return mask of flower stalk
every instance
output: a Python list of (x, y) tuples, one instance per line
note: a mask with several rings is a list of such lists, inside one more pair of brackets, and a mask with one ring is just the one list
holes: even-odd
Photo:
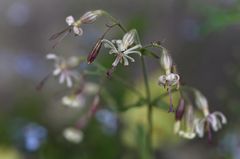
[(152, 114), (152, 110), (153, 112), (152, 107), (153, 109), (151, 102), (151, 96), (149, 84), (147, 73), (147, 71), (145, 61), (143, 56), (141, 56), (142, 74), (143, 72), (144, 82), (145, 88), (147, 101), (148, 105), (147, 117), (148, 123), (148, 138), (147, 136), (148, 141), (147, 144), (148, 142), (149, 153), (151, 156), (152, 152), (152, 131), (153, 127)]

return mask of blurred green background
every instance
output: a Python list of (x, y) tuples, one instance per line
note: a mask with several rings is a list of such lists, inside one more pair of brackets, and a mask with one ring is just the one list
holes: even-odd
[[(142, 117), (142, 108), (129, 110), (130, 115), (118, 112), (118, 106), (122, 106), (129, 99), (127, 91), (114, 81), (110, 81), (108, 87), (109, 92), (115, 96), (116, 104), (109, 105), (104, 102), (100, 111), (84, 130), (84, 140), (79, 144), (71, 144), (62, 137), (62, 130), (70, 125), (79, 112), (62, 107), (59, 101), (64, 92), (64, 88), (59, 86), (55, 80), (49, 80), (41, 92), (36, 91), (35, 87), (38, 83), (53, 67), (45, 60), (45, 55), (50, 52), (54, 52), (66, 55), (87, 55), (96, 41), (105, 29), (106, 19), (101, 18), (93, 25), (84, 26), (84, 35), (78, 38), (68, 37), (62, 42), (56, 50), (51, 49), (51, 44), (48, 40), (49, 36), (65, 27), (65, 19), (69, 14), (79, 18), (87, 10), (104, 9), (116, 17), (129, 29), (134, 28), (138, 29), (143, 43), (147, 43), (157, 40), (164, 41), (163, 45), (169, 49), (178, 67), (183, 82), (199, 89), (209, 98), (210, 110), (218, 110), (223, 112), (228, 119), (228, 124), (220, 131), (214, 134), (212, 144), (208, 144), (207, 139), (182, 140), (172, 133), (173, 115), (162, 112), (158, 114), (161, 118), (154, 120), (156, 137), (155, 158), (170, 159), (240, 159), (240, 131), (239, 127), (240, 97), (240, 0), (234, 0), (133, 0), (129, 1), (75, 0), (0, 0), (0, 107), (0, 159), (116, 159), (134, 159), (140, 158), (144, 135), (139, 126), (139, 133), (129, 129), (124, 125), (137, 124), (136, 120), (141, 120), (138, 116)], [(119, 72), (126, 76), (142, 89), (141, 82), (142, 76), (140, 72), (138, 62)], [(153, 77), (158, 77), (160, 73), (158, 61), (147, 58), (149, 74)], [(137, 146), (127, 141), (129, 132), (138, 134), (136, 138)], [(101, 57), (100, 62), (107, 62), (106, 67), (109, 67), (112, 59)], [(116, 37), (120, 32), (116, 30), (110, 37)], [(159, 91), (154, 90), (154, 95)], [(152, 83), (157, 82), (152, 79)]]

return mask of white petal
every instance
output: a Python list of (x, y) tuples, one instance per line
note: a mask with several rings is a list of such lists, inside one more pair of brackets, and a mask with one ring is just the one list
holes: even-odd
[(83, 30), (79, 27), (74, 26), (73, 29), (73, 31), (76, 35), (81, 36), (83, 34)]
[(70, 76), (66, 76), (66, 80), (67, 84), (68, 87), (72, 87), (73, 84), (71, 79)]
[(120, 55), (119, 57), (118, 55), (115, 60), (112, 64), (113, 67), (116, 67), (120, 61), (121, 59)]
[(165, 85), (166, 83), (166, 76), (165, 75), (161, 75), (158, 79), (158, 84), (161, 85)]
[(206, 120), (205, 119), (205, 118), (201, 120), (197, 119), (196, 119), (194, 124), (195, 126), (195, 130), (199, 137), (202, 138), (204, 135), (204, 130), (205, 132), (204, 126), (206, 125), (204, 125)]
[[(140, 45), (135, 45), (135, 46), (130, 48), (127, 50), (125, 51), (128, 52), (129, 52), (137, 49), (143, 47)], [(140, 54), (141, 56), (141, 53)]]
[(168, 54), (166, 49), (163, 49), (163, 51), (162, 55), (160, 59), (160, 63), (161, 65), (164, 69), (166, 71), (170, 70), (172, 66), (172, 59), (170, 55), (169, 56), (169, 52)]
[(209, 122), (211, 126), (214, 131), (218, 131), (219, 130), (221, 126), (219, 128), (219, 122), (215, 115), (209, 115), (208, 119), (208, 123)]
[(179, 131), (179, 136), (180, 136), (187, 139), (191, 139), (195, 138), (196, 134), (193, 132), (189, 132)]
[(227, 122), (227, 120), (224, 114), (220, 112), (214, 112), (213, 114), (220, 117), (223, 124), (226, 124)]
[(127, 58), (123, 56), (124, 66), (128, 66), (129, 64), (128, 59)]
[(59, 83), (62, 84), (65, 80), (65, 74), (63, 73), (61, 73), (59, 79)]
[(170, 85), (171, 86), (177, 84), (178, 83), (180, 78), (178, 74), (171, 73), (166, 76), (166, 80), (169, 86)]
[(133, 62), (135, 62), (135, 60), (131, 57), (127, 55), (125, 55), (123, 56), (129, 59)]
[(203, 110), (204, 108), (204, 110), (208, 110), (208, 102), (206, 98), (203, 94), (198, 91), (195, 91), (196, 100), (196, 104), (199, 108), (199, 109)]
[(49, 59), (57, 59), (58, 58), (56, 54), (50, 53), (46, 55), (46, 58)]
[(122, 41), (124, 48), (127, 48), (134, 43), (135, 36), (135, 32), (136, 31), (132, 30), (128, 32), (127, 32), (124, 36)]
[(63, 131), (63, 136), (69, 141), (74, 143), (78, 143), (82, 141), (83, 137), (83, 132), (75, 128), (68, 128)]
[(56, 76), (60, 74), (61, 70), (60, 68), (56, 68), (53, 72), (53, 75)]
[(174, 133), (177, 134), (180, 130), (180, 121), (176, 121), (174, 125)]
[(73, 25), (73, 24), (75, 21), (73, 17), (74, 16), (69, 16), (66, 18), (66, 22), (69, 26)]
[(115, 47), (113, 43), (106, 39), (103, 39), (102, 42), (104, 43), (104, 47), (107, 48), (111, 49), (112, 52), (115, 53), (113, 52), (117, 53), (118, 51), (116, 47)]

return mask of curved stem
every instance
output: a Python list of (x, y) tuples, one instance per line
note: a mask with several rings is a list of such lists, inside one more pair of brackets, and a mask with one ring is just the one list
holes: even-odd
[(118, 25), (121, 30), (125, 33), (127, 32), (127, 28), (126, 30), (125, 27), (122, 25), (121, 24), (118, 20), (108, 13), (109, 12), (104, 11), (104, 14), (108, 17), (115, 23)]

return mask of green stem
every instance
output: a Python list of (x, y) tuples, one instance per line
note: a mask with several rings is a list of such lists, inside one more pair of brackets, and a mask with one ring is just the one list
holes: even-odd
[(104, 11), (104, 14), (109, 18), (115, 23), (119, 26), (119, 28), (125, 33), (127, 32), (127, 28), (126, 30), (125, 27), (122, 25), (121, 24), (118, 20), (108, 13), (109, 12)]
[(151, 97), (149, 83), (147, 73), (146, 67), (145, 63), (144, 58), (145, 57), (141, 56), (141, 61), (143, 74), (145, 87), (147, 99), (148, 107), (147, 117), (148, 121), (148, 138), (147, 136), (148, 143), (147, 141), (148, 145), (150, 157), (152, 154), (152, 130), (153, 126), (152, 117), (152, 110)]

